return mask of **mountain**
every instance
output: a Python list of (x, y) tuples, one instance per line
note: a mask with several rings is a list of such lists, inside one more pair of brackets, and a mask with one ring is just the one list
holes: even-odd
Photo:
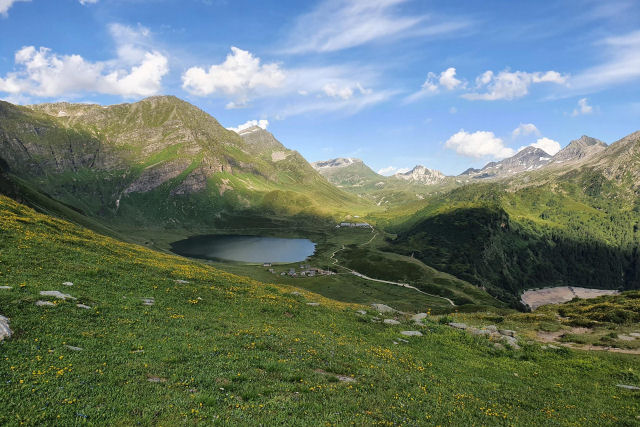
[(362, 188), (367, 186), (376, 185), (385, 181), (386, 177), (379, 175), (368, 167), (362, 160), (354, 158), (338, 158), (330, 160), (314, 162), (310, 165), (330, 182), (341, 188)]
[(552, 156), (539, 148), (528, 146), (513, 156), (497, 162), (489, 162), (486, 166), (479, 170), (475, 169), (468, 169), (460, 175), (461, 178), (465, 177), (474, 179), (501, 178), (512, 176), (522, 172), (536, 170), (548, 164), (551, 160)]
[(553, 156), (551, 162), (557, 164), (580, 161), (600, 152), (606, 148), (607, 144), (597, 139), (584, 135), (580, 138), (572, 141), (560, 151)]
[(446, 179), (446, 177), (442, 172), (435, 170), (429, 169), (423, 166), (420, 165), (416, 166), (410, 171), (403, 173), (397, 173), (393, 176), (397, 178), (405, 180), (410, 182), (421, 183), (427, 185), (432, 185), (440, 183)]
[[(640, 132), (635, 132), (608, 146), (584, 139), (573, 146), (597, 147), (598, 152), (565, 164), (535, 168), (535, 159), (542, 154), (532, 149), (523, 157), (532, 161), (519, 163), (526, 171), (506, 180), (483, 180), (425, 199), (423, 208), (407, 219), (401, 217), (388, 230), (399, 236), (386, 249), (418, 258), (428, 265), (485, 288), (498, 298), (518, 306), (519, 293), (524, 289), (558, 286), (577, 286), (608, 289), (640, 290)], [(513, 162), (502, 162), (499, 166), (502, 170), (513, 167)]]
[(376, 173), (361, 160), (354, 158), (336, 158), (312, 163), (313, 167), (330, 182), (342, 189), (374, 202), (379, 206), (396, 206), (423, 199), (435, 191), (439, 191), (446, 187), (454, 186), (455, 182), (449, 177), (444, 176), (441, 172), (429, 169), (422, 166), (416, 166), (413, 170), (406, 173), (399, 173), (389, 177)]
[(0, 101), (0, 158), (12, 174), (21, 178), (58, 200), (92, 216), (115, 222), (132, 223), (148, 222), (158, 226), (207, 224), (211, 226), (240, 218), (238, 214), (267, 218), (296, 215), (317, 216), (339, 215), (363, 208), (363, 201), (332, 186), (311, 167), (297, 152), (286, 149), (269, 133), (259, 128), (246, 129), (239, 135), (222, 127), (215, 118), (185, 101), (169, 96), (148, 98), (136, 103), (107, 106), (63, 103), (44, 104), (21, 107)]

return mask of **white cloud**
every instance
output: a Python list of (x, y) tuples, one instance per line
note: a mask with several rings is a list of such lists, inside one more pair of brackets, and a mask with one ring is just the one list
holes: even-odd
[(512, 135), (513, 138), (516, 138), (520, 136), (525, 136), (533, 134), (534, 135), (540, 135), (540, 132), (534, 124), (530, 123), (520, 123), (520, 124), (517, 128), (513, 130)]
[(579, 115), (587, 115), (592, 113), (593, 111), (593, 107), (589, 105), (588, 106), (588, 102), (587, 98), (581, 98), (578, 102), (578, 108), (574, 109), (571, 115), (573, 117), (575, 117)]
[(456, 79), (455, 74), (456, 76), (456, 68), (451, 67), (441, 73), (439, 80), (440, 85), (444, 87), (449, 90), (452, 90), (462, 84), (461, 80)]
[(569, 80), (569, 75), (563, 75), (555, 71), (537, 72), (532, 73), (520, 71), (511, 72), (505, 70), (496, 74), (489, 70), (485, 72), (476, 78), (476, 91), (487, 90), (483, 93), (477, 92), (464, 94), (463, 97), (470, 100), (485, 100), (489, 101), (498, 100), (510, 100), (522, 97), (529, 93), (529, 89), (532, 84), (547, 83), (551, 83), (563, 85)]
[(530, 146), (541, 149), (547, 153), (553, 156), (554, 155), (561, 150), (561, 146), (559, 142), (553, 140), (545, 137), (539, 139), (534, 143), (530, 144)]
[(208, 70), (198, 67), (189, 68), (182, 76), (183, 88), (193, 95), (202, 96), (218, 93), (234, 97), (234, 105), (245, 104), (254, 93), (263, 89), (271, 89), (280, 87), (286, 79), (286, 74), (277, 63), (261, 64), (261, 60), (247, 51), (231, 46), (231, 52), (223, 63), (211, 66)]
[(570, 81), (572, 90), (592, 90), (612, 85), (616, 85), (640, 79), (640, 29), (620, 36), (609, 37), (599, 41), (596, 46), (598, 51), (603, 53), (607, 60), (599, 65), (592, 67), (578, 74)]
[(386, 176), (390, 176), (395, 174), (398, 173), (404, 173), (408, 172), (411, 168), (399, 168), (392, 166), (387, 166), (389, 167), (382, 168), (377, 172), (378, 174)]
[(11, 8), (13, 4), (20, 1), (25, 2), (32, 1), (30, 0), (0, 0), (0, 15), (4, 17), (8, 17), (8, 10)]
[(452, 106), (451, 108), (450, 106), (449, 113), (452, 114), (456, 114), (458, 111), (456, 107)]
[(428, 17), (420, 15), (399, 14), (396, 8), (410, 0), (325, 0), (309, 13), (298, 18), (286, 44), (285, 52), (292, 53), (319, 52), (330, 52), (354, 47), (379, 40), (424, 35), (435, 35), (455, 32), (467, 26), (467, 22), (450, 20), (440, 17), (432, 19), (427, 26)]
[(91, 4), (95, 4), (99, 1), (97, 0), (79, 0), (80, 4), (84, 5)]
[[(92, 62), (79, 55), (60, 55), (45, 47), (36, 48), (32, 46), (24, 47), (15, 53), (16, 71), (8, 73), (4, 78), (0, 76), (0, 91), (14, 95), (43, 97), (47, 98), (63, 96), (76, 97), (86, 93), (95, 93), (117, 95), (125, 97), (148, 96), (158, 93), (161, 89), (162, 78), (169, 72), (168, 60), (162, 53), (142, 49), (133, 44), (120, 44), (117, 39), (119, 56), (113, 60)], [(130, 29), (131, 34), (136, 34), (143, 37), (137, 30)]]
[(477, 131), (473, 133), (468, 133), (463, 130), (461, 130), (449, 138), (445, 143), (445, 147), (454, 150), (459, 154), (470, 157), (479, 158), (489, 156), (496, 159), (500, 159), (512, 156), (516, 152), (512, 149), (504, 146), (503, 140), (495, 136), (493, 132), (485, 131)]
[(237, 133), (238, 133), (243, 130), (246, 129), (256, 126), (266, 130), (269, 124), (269, 121), (265, 119), (260, 119), (262, 120), (250, 120), (236, 127), (230, 127), (226, 129), (231, 130)]
[(396, 92), (385, 91), (377, 92), (370, 88), (377, 78), (377, 74), (367, 67), (350, 65), (303, 68), (288, 68), (276, 63), (262, 64), (261, 59), (248, 52), (232, 47), (232, 52), (222, 64), (210, 66), (209, 72), (197, 67), (190, 68), (183, 75), (183, 88), (193, 94), (198, 96), (213, 95), (229, 99), (227, 108), (244, 108), (253, 100), (262, 99), (272, 115), (280, 118), (314, 111), (323, 112), (343, 110), (356, 111), (387, 99)]
[(419, 91), (407, 97), (404, 101), (411, 102), (424, 97), (428, 95), (438, 93), (441, 87), (450, 91), (459, 88), (465, 87), (466, 83), (456, 78), (456, 68), (451, 67), (439, 73), (439, 75), (433, 72), (429, 72), (425, 81)]

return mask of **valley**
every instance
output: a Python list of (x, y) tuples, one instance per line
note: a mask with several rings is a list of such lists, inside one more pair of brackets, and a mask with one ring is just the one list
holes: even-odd
[[(549, 421), (544, 412), (527, 409), (546, 405), (567, 422), (580, 422), (585, 416), (632, 423), (637, 409), (633, 387), (640, 381), (634, 370), (640, 343), (638, 292), (640, 286), (638, 181), (638, 132), (610, 145), (583, 136), (549, 159), (531, 148), (509, 159), (453, 178), (419, 165), (411, 171), (382, 178), (358, 159), (344, 158), (311, 164), (259, 126), (237, 132), (226, 130), (212, 117), (175, 97), (155, 97), (132, 104), (109, 106), (54, 104), (20, 107), (0, 102), (0, 226), (0, 304), (9, 334), (1, 346), (10, 365), (0, 368), (7, 381), (0, 401), (27, 424), (50, 423), (59, 416), (71, 421), (79, 412), (98, 423), (122, 423), (136, 410), (129, 401), (112, 397), (122, 389), (138, 394), (145, 408), (136, 413), (143, 424), (216, 421), (219, 414), (232, 421), (285, 422), (281, 406), (306, 405), (305, 421), (327, 419), (320, 407), (335, 407), (334, 423), (376, 421), (418, 416), (426, 404), (435, 408), (426, 415), (438, 423), (492, 422), (485, 409), (512, 423)], [(34, 411), (43, 398), (30, 399), (28, 411), (18, 403), (37, 390), (73, 404), (58, 411)], [(572, 296), (529, 299), (559, 289), (569, 289)], [(603, 400), (593, 397), (593, 385), (618, 398)], [(403, 400), (402, 407), (380, 407), (380, 400)], [(178, 411), (161, 409), (168, 393)], [(544, 391), (545, 397), (532, 398), (531, 389)], [(510, 390), (494, 397), (497, 384)], [(95, 390), (111, 400), (102, 404)]]

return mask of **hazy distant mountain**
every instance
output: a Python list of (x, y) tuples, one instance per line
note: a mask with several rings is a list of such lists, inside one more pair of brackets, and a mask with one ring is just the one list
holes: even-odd
[(337, 158), (324, 161), (320, 161), (311, 163), (314, 168), (330, 182), (339, 187), (356, 187), (361, 188), (366, 186), (384, 182), (386, 177), (379, 175), (366, 165), (362, 160), (355, 158)]
[(461, 177), (467, 177), (476, 179), (497, 178), (508, 177), (522, 172), (536, 170), (548, 164), (553, 157), (541, 149), (530, 146), (523, 149), (513, 156), (497, 162), (491, 162), (481, 169), (469, 169), (461, 174)]
[(429, 169), (421, 165), (417, 165), (410, 171), (403, 173), (397, 173), (393, 176), (397, 178), (412, 182), (420, 183), (428, 185), (438, 184), (446, 179), (446, 177), (441, 171)]
[(572, 141), (564, 148), (552, 157), (552, 163), (560, 164), (563, 163), (580, 161), (596, 154), (607, 148), (607, 144), (597, 139), (584, 135), (580, 138)]

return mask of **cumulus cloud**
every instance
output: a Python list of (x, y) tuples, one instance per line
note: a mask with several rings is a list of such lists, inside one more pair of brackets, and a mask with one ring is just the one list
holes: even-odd
[(393, 166), (387, 166), (389, 167), (382, 168), (377, 172), (378, 174), (386, 176), (390, 176), (399, 173), (404, 173), (408, 172), (411, 168), (400, 168)]
[[(157, 51), (148, 51), (131, 44), (120, 44), (118, 48), (118, 57), (112, 60), (92, 62), (76, 54), (68, 55), (58, 54), (45, 47), (26, 46), (15, 53), (16, 71), (10, 72), (4, 77), (0, 77), (0, 91), (11, 95), (34, 96), (47, 98), (63, 96), (75, 97), (88, 93), (119, 95), (125, 97), (148, 96), (158, 93), (161, 89), (162, 78), (169, 72), (167, 57)], [(134, 30), (130, 29), (132, 33), (140, 34)]]
[(90, 4), (94, 4), (98, 2), (98, 0), (79, 0), (80, 4), (85, 5)]
[(287, 68), (277, 63), (263, 64), (260, 58), (247, 51), (233, 47), (231, 52), (223, 63), (211, 66), (208, 71), (198, 67), (189, 68), (182, 76), (183, 88), (192, 94), (200, 96), (213, 95), (229, 99), (227, 108), (243, 108), (256, 99), (269, 99), (269, 107), (278, 118), (315, 111), (324, 112), (342, 110), (356, 111), (367, 106), (386, 100), (393, 94), (389, 91), (374, 92), (370, 86), (378, 76), (367, 67), (347, 65), (303, 68)]
[(29, 0), (0, 0), (0, 15), (4, 17), (8, 16), (8, 11), (14, 3), (19, 2), (19, 1), (26, 2), (31, 1)]
[(451, 20), (441, 17), (429, 19), (429, 16), (404, 14), (398, 13), (398, 7), (411, 0), (325, 0), (310, 12), (298, 18), (288, 38), (284, 51), (288, 53), (329, 52), (342, 50), (381, 40), (386, 40), (414, 36), (425, 36), (452, 33), (468, 26), (468, 22)]
[(413, 94), (406, 98), (406, 102), (411, 102), (424, 97), (428, 95), (438, 93), (442, 87), (443, 88), (450, 91), (459, 88), (465, 87), (466, 83), (456, 77), (456, 68), (451, 67), (438, 74), (433, 72), (429, 72), (425, 81), (421, 87), (420, 91)]
[(573, 117), (575, 117), (579, 115), (587, 115), (592, 113), (593, 111), (593, 107), (589, 105), (588, 106), (588, 102), (587, 98), (581, 98), (578, 102), (578, 108), (574, 109), (571, 115)]
[(230, 52), (223, 63), (216, 65), (211, 65), (208, 70), (200, 67), (189, 68), (182, 76), (183, 89), (194, 95), (203, 96), (214, 94), (222, 94), (233, 97), (235, 105), (247, 104), (252, 94), (264, 89), (273, 89), (282, 86), (286, 78), (286, 74), (277, 63), (262, 64), (260, 59), (249, 52), (232, 46)]
[(540, 132), (534, 124), (530, 123), (520, 123), (520, 124), (517, 128), (513, 130), (512, 135), (513, 138), (516, 138), (520, 136), (535, 135), (540, 135)]
[[(530, 144), (530, 146), (540, 149), (553, 156), (562, 149), (560, 143), (549, 138), (544, 137), (539, 139), (534, 143)], [(526, 147), (521, 147), (519, 151)]]
[(246, 129), (256, 126), (266, 130), (269, 124), (269, 121), (265, 119), (260, 119), (262, 120), (250, 120), (236, 127), (230, 127), (226, 129), (236, 132), (237, 133), (238, 133), (243, 130)]
[(516, 152), (511, 148), (505, 147), (502, 139), (495, 136), (493, 132), (485, 131), (477, 131), (473, 133), (469, 133), (463, 130), (461, 130), (450, 137), (445, 143), (445, 147), (454, 150), (459, 154), (470, 157), (479, 158), (489, 156), (496, 159), (500, 159), (512, 156)]
[(569, 76), (561, 74), (557, 71), (533, 72), (534, 73), (519, 71), (512, 72), (504, 70), (496, 74), (490, 70), (480, 75), (476, 78), (476, 92), (464, 94), (463, 97), (470, 100), (484, 100), (488, 101), (499, 100), (510, 100), (522, 97), (529, 93), (529, 89), (532, 84), (549, 83), (563, 85), (567, 83)]

